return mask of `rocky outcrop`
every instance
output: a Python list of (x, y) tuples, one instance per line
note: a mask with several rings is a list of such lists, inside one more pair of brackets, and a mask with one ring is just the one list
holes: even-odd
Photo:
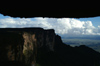
[(50, 51), (54, 51), (54, 50), (55, 34), (53, 29), (47, 30), (45, 30), (41, 28), (28, 28), (24, 29), (26, 28), (19, 29), (15, 28), (17, 29), (12, 28), (14, 29), (6, 28), (8, 29), (0, 29), (1, 30), (0, 33), (1, 36), (0, 41), (1, 39), (0, 44), (1, 42), (0, 46), (1, 44), (0, 49), (0, 54), (1, 52), (0, 57), (1, 58), (0, 61), (4, 62), (7, 61), (19, 61), (25, 63), (27, 65), (31, 64), (33, 65), (37, 64), (36, 63), (37, 49), (42, 48), (46, 48), (44, 49)]
[(23, 59), (25, 59), (25, 63), (35, 65), (36, 64), (37, 50), (40, 48), (44, 48), (46, 50), (50, 51), (54, 51), (55, 36), (54, 30), (50, 29), (52, 30), (45, 30), (41, 29), (43, 30), (37, 29), (35, 30), (32, 31), (34, 32), (26, 32), (28, 31), (24, 32), (23, 33), (24, 42), (23, 49), (23, 53), (25, 58)]
[(24, 39), (23, 52), (26, 65), (27, 63), (28, 65), (32, 63), (34, 66), (36, 62), (37, 49), (37, 46), (36, 41), (35, 34), (31, 34), (27, 33), (24, 32), (23, 37)]
[(93, 50), (92, 49), (85, 46), (74, 47), (68, 46), (70, 45), (65, 45), (62, 41), (60, 36), (55, 34), (54, 30), (53, 29), (45, 30), (41, 28), (11, 28), (13, 29), (9, 28), (3, 29), (5, 28), (1, 29), (0, 30), (0, 66), (8, 66), (6, 65), (15, 66), (40, 66), (38, 65), (43, 66), (85, 66), (83, 65), (88, 66), (92, 66), (96, 65), (98, 66), (100, 63), (99, 64), (100, 58), (100, 53), (97, 52)]

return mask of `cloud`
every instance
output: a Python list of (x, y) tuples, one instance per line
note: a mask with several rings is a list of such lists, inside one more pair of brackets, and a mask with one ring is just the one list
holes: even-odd
[(0, 28), (5, 28), (9, 27), (13, 28), (17, 28), (21, 27), (19, 28), (26, 27), (41, 27), (45, 29), (54, 29), (57, 34), (64, 35), (74, 36), (75, 35), (100, 35), (100, 26), (97, 27), (99, 28), (94, 27), (91, 21), (81, 21), (77, 19), (71, 18), (62, 18), (58, 19), (54, 18), (41, 18), (43, 17), (34, 18), (34, 20), (33, 20), (30, 18), (25, 18), (27, 19), (23, 18), (13, 18), (9, 17), (9, 18), (0, 19)]

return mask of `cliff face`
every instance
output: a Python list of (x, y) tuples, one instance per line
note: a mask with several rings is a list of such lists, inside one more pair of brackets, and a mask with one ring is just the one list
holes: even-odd
[(37, 46), (36, 41), (35, 34), (24, 33), (23, 36), (24, 40), (23, 51), (25, 62), (27, 64), (32, 64), (30, 63), (35, 64), (36, 63), (36, 59), (37, 51)]
[(40, 48), (44, 48), (46, 50), (50, 51), (54, 51), (54, 49), (55, 35), (54, 30), (38, 30), (38, 28), (35, 32), (33, 29), (33, 32), (23, 32), (24, 43), (23, 48), (23, 53), (25, 57), (26, 61), (25, 59), (25, 63), (30, 64), (32, 63), (34, 66), (36, 64), (37, 50)]
[(44, 30), (40, 28), (28, 29), (29, 28), (25, 29), (1, 29), (0, 34), (1, 35), (0, 40), (1, 45), (0, 48), (0, 54), (1, 52), (0, 57), (1, 58), (0, 61), (5, 62), (12, 61), (16, 62), (14, 61), (19, 61), (26, 64), (27, 65), (31, 64), (33, 65), (37, 64), (36, 63), (37, 49), (41, 48), (45, 48), (45, 50), (51, 51), (55, 50), (54, 49), (55, 35), (54, 30), (50, 29), (52, 30)]
[(88, 66), (92, 66), (96, 65), (95, 66), (100, 64), (99, 62), (100, 60), (100, 53), (97, 52), (93, 50), (92, 49), (85, 46), (76, 47), (72, 47), (68, 45), (63, 44), (61, 38), (59, 35), (56, 35), (53, 29), (47, 30), (45, 30), (41, 28), (20, 28), (20, 29), (18, 28), (14, 29), (16, 28), (9, 29), (5, 28), (7, 29), (0, 29), (0, 66), (8, 66), (6, 65), (15, 66), (40, 66), (38, 65), (43, 66), (85, 66), (83, 65)]
[(9, 64), (11, 62), (22, 62), (23, 58), (22, 60), (23, 56), (23, 51), (22, 53), (23, 49), (23, 42), (24, 44), (23, 37), (22, 38), (21, 34), (11, 32), (1, 31), (0, 32), (0, 66), (4, 66), (3, 65), (5, 66)]

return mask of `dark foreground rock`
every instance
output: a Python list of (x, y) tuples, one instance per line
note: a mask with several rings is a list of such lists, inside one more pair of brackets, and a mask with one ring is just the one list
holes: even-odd
[(15, 66), (33, 66), (31, 65), (38, 66), (96, 66), (100, 65), (100, 53), (99, 53), (88, 47), (83, 45), (78, 47), (72, 47), (63, 43), (62, 42), (61, 37), (55, 34), (54, 30), (53, 29), (47, 30), (45, 30), (41, 28), (4, 28), (0, 29), (0, 66), (8, 66), (6, 65)]

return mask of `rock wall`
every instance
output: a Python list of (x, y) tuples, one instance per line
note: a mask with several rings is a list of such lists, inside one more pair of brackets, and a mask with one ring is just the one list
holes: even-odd
[(36, 61), (37, 50), (37, 46), (36, 41), (35, 34), (24, 33), (23, 36), (24, 40), (23, 51), (25, 62), (27, 64), (31, 64), (31, 63), (35, 65)]
[(37, 30), (39, 29), (35, 30), (35, 32), (33, 29), (33, 32), (23, 32), (24, 43), (23, 48), (23, 52), (25, 59), (25, 63), (35, 65), (36, 64), (37, 50), (40, 48), (44, 48), (46, 50), (50, 51), (54, 51), (55, 35), (54, 30), (50, 29), (52, 30)]
[(54, 51), (55, 35), (54, 31), (53, 29), (47, 30), (46, 30), (39, 28), (35, 28), (29, 29), (31, 28), (22, 29), (24, 28), (20, 29), (16, 29), (12, 28), (14, 29), (0, 29), (1, 30), (0, 33), (0, 37), (1, 35), (0, 40), (0, 54), (1, 52), (0, 57), (0, 61), (5, 62), (11, 61), (12, 62), (18, 62), (16, 61), (20, 62), (19, 61), (23, 63), (25, 63), (25, 65), (31, 65), (29, 64), (34, 65), (36, 64), (37, 49), (38, 50), (40, 48), (45, 48), (45, 50), (52, 51)]
[(0, 66), (8, 66), (6, 65), (13, 66), (95, 66), (93, 65), (98, 66), (100, 65), (100, 53), (97, 52), (93, 50), (92, 49), (85, 46), (73, 47), (70, 46), (63, 43), (60, 36), (55, 34), (54, 30), (53, 29), (47, 30), (45, 30), (41, 28), (11, 28), (13, 29), (9, 28), (4, 28), (6, 29), (2, 28), (4, 29), (0, 29)]
[[(22, 35), (18, 33), (12, 32), (0, 31), (0, 66), (5, 66), (9, 64), (11, 62), (12, 63), (13, 62), (22, 62), (23, 60), (23, 43), (24, 43)], [(16, 63), (14, 63), (14, 64), (15, 64)]]

